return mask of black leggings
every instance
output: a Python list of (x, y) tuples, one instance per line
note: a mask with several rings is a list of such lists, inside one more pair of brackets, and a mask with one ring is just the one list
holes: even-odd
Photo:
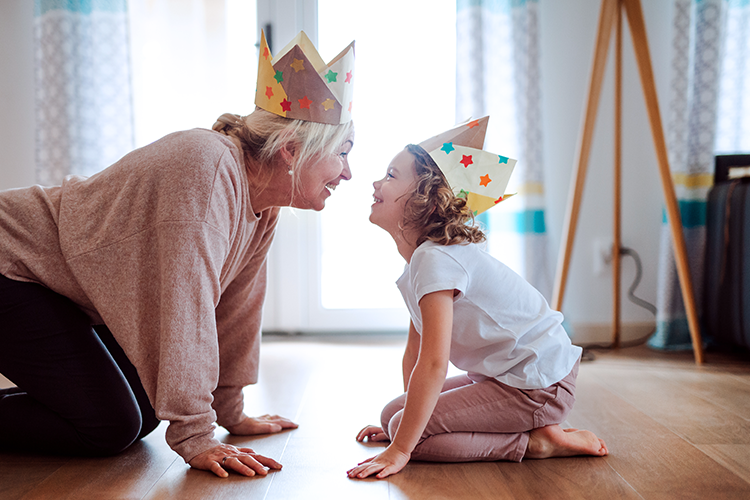
[(155, 429), (159, 423), (135, 369), (106, 326), (91, 327), (89, 319), (72, 301), (38, 284), (15, 281), (0, 275), (0, 372), (18, 386), (0, 391), (0, 450), (47, 454), (97, 456), (116, 454)]

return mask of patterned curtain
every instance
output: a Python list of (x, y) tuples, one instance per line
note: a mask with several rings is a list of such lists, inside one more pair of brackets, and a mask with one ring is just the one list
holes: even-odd
[(46, 185), (59, 184), (66, 175), (74, 174), (89, 176), (111, 164), (133, 148), (133, 123), (132, 119), (126, 0), (35, 0), (36, 153), (37, 182)]
[[(679, 204), (696, 302), (700, 314), (702, 299), (706, 229), (706, 202), (708, 192), (713, 182), (714, 156), (717, 134), (717, 114), (720, 90), (722, 59), (722, 46), (724, 42), (727, 0), (675, 0), (674, 8), (672, 77), (667, 132), (670, 166)], [(687, 320), (678, 279), (669, 228), (665, 215), (662, 225), (657, 287), (657, 330), (648, 342), (651, 347), (672, 350), (692, 348)], [(749, 41), (746, 34), (743, 42)]]
[(537, 0), (457, 0), (457, 98), (456, 115), (458, 119), (490, 115), (485, 148), (489, 151), (518, 159), (508, 190), (519, 194), (479, 217), (488, 230), (489, 251), (522, 275), (549, 299), (552, 288), (544, 210), (544, 179), (543, 175), (540, 58), (539, 5)]

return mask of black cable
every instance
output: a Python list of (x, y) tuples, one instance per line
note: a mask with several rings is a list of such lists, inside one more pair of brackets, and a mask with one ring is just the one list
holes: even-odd
[[(657, 308), (652, 304), (636, 296), (635, 291), (640, 283), (642, 276), (642, 262), (637, 252), (631, 248), (621, 247), (619, 251), (620, 255), (625, 256), (629, 256), (634, 259), (636, 267), (636, 275), (628, 291), (627, 296), (631, 302), (643, 308), (649, 310), (655, 317), (657, 313)], [(614, 348), (614, 343), (608, 344), (592, 344), (580, 345), (584, 350), (582, 355), (582, 359), (587, 360), (592, 360), (596, 357), (588, 350), (608, 350)], [(654, 333), (656, 328), (643, 337), (626, 342), (620, 342), (619, 347), (624, 348), (637, 346), (646, 342)]]
[(620, 255), (624, 255), (631, 256), (634, 260), (636, 264), (636, 276), (628, 291), (628, 296), (633, 303), (650, 311), (655, 317), (657, 313), (657, 308), (652, 304), (634, 295), (634, 293), (641, 280), (642, 274), (642, 263), (638, 254), (635, 250), (623, 246), (620, 251)]

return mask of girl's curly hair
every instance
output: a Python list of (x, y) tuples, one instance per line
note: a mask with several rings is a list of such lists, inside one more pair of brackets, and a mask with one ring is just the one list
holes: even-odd
[(404, 230), (414, 230), (418, 235), (417, 246), (428, 240), (443, 245), (483, 242), (486, 238), (484, 234), (474, 223), (474, 215), (467, 205), (465, 199), (456, 197), (436, 163), (421, 146), (411, 144), (406, 146), (407, 151), (413, 155), (417, 178), (414, 190), (406, 201), (402, 226)]

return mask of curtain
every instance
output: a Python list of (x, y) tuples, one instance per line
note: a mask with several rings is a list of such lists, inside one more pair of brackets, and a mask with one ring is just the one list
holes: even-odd
[(518, 159), (508, 190), (519, 194), (479, 217), (481, 222), (488, 229), (489, 251), (524, 277), (549, 299), (552, 291), (552, 280), (545, 223), (542, 142), (539, 3), (535, 0), (457, 0), (457, 48), (456, 115), (458, 119), (491, 115), (484, 149)]
[(113, 163), (133, 148), (133, 134), (126, 7), (126, 0), (35, 0), (34, 36), (35, 40), (36, 160), (37, 181), (42, 184), (59, 184), (67, 174), (89, 176)]
[[(706, 228), (706, 202), (708, 192), (713, 182), (714, 156), (717, 144), (737, 134), (717, 133), (717, 123), (729, 119), (729, 130), (739, 121), (733, 108), (743, 101), (743, 90), (741, 80), (734, 81), (733, 93), (726, 91), (726, 54), (723, 49), (731, 45), (737, 46), (735, 53), (741, 53), (744, 45), (745, 58), (733, 56), (734, 74), (730, 78), (737, 78), (748, 65), (747, 12), (744, 19), (744, 39), (730, 39), (741, 34), (743, 21), (739, 18), (732, 20), (733, 29), (741, 33), (727, 37), (727, 23), (733, 16), (727, 14), (728, 0), (674, 0), (673, 54), (667, 138), (671, 170), (680, 209), (696, 304), (700, 313), (702, 301)], [(677, 275), (672, 243), (666, 216), (663, 217), (657, 288), (657, 330), (648, 343), (653, 348), (676, 350), (692, 348), (684, 305)], [(732, 131), (742, 135), (742, 128), (737, 128)], [(719, 114), (720, 101), (723, 108)]]

